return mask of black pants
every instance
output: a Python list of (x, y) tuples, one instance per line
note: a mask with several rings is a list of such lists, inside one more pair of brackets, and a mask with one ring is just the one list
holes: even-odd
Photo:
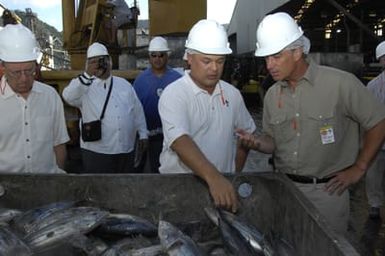
[(79, 173), (133, 173), (134, 169), (134, 154), (133, 152), (121, 154), (107, 154), (97, 153), (86, 149), (82, 149), (82, 154), (83, 170)]
[(148, 147), (146, 152), (144, 152), (140, 163), (135, 169), (136, 172), (141, 173), (159, 173), (160, 162), (159, 161), (159, 157), (161, 153), (163, 145), (163, 136), (164, 135), (160, 134), (159, 135), (149, 136), (148, 141)]

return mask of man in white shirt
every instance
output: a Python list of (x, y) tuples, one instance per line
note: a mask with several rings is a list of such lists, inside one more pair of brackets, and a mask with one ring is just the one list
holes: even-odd
[[(99, 43), (94, 43), (87, 49), (87, 58), (85, 72), (72, 80), (68, 86), (63, 90), (63, 98), (71, 105), (79, 108), (82, 115), (82, 121), (81, 138), (80, 145), (82, 149), (83, 173), (129, 173), (134, 171), (134, 146), (136, 133), (139, 132), (139, 147), (143, 149), (146, 147), (148, 135), (145, 118), (142, 106), (136, 95), (132, 86), (129, 82), (122, 78), (111, 75), (112, 61), (105, 46)], [(85, 135), (88, 134), (87, 129), (92, 129), (101, 127), (101, 136), (97, 138), (89, 138)], [(98, 119), (101, 123), (99, 127), (91, 127), (90, 122), (97, 121)]]
[[(369, 211), (369, 218), (376, 219), (380, 218), (380, 208), (383, 204), (384, 196), (384, 188), (383, 188), (385, 172), (385, 146), (384, 144), (374, 160), (366, 175), (366, 191), (368, 199), (368, 202), (370, 206)], [(382, 66), (383, 70), (380, 74), (368, 83), (367, 88), (378, 99), (385, 105), (385, 40), (376, 47), (376, 57)]]
[(191, 67), (191, 71), (165, 88), (160, 98), (159, 105), (159, 111), (163, 125), (164, 139), (163, 149), (160, 158), (160, 173), (194, 173), (205, 181), (216, 205), (236, 212), (238, 202), (235, 190), (230, 181), (224, 177), (221, 173), (232, 173), (241, 171), (247, 158), (248, 150), (238, 145), (235, 130), (240, 127), (252, 133), (256, 129), (254, 122), (246, 108), (240, 92), (232, 85), (220, 80), (223, 70), (226, 55), (231, 54), (224, 27), (212, 20), (201, 20), (193, 26), (189, 33), (186, 43), (188, 63)]
[(20, 24), (9, 24), (0, 31), (0, 50), (1, 68), (5, 71), (0, 83), (0, 108), (1, 112), (0, 131), (0, 172), (25, 173), (63, 173), (66, 156), (66, 143), (69, 139), (65, 122), (63, 104), (59, 95), (51, 86), (35, 81), (36, 67), (36, 60), (41, 53), (34, 35), (29, 29)]

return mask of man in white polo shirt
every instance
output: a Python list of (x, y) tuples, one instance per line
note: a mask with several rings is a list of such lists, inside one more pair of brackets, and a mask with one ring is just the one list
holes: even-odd
[(193, 26), (189, 33), (186, 43), (187, 60), (192, 70), (171, 84), (163, 91), (159, 103), (159, 110), (163, 126), (164, 138), (163, 149), (160, 158), (160, 173), (193, 173), (203, 179), (207, 184), (216, 206), (222, 207), (233, 211), (237, 211), (237, 197), (233, 186), (221, 173), (241, 172), (248, 154), (248, 150), (237, 145), (237, 138), (234, 131), (239, 127), (252, 133), (256, 129), (254, 122), (246, 108), (240, 92), (232, 85), (220, 80), (225, 62), (225, 56), (232, 53), (228, 43), (227, 36), (223, 26), (214, 21), (208, 20), (201, 20)]

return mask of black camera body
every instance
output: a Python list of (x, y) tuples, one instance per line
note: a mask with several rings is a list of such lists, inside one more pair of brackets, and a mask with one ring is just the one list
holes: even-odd
[(100, 57), (98, 60), (98, 69), (105, 70), (107, 70), (108, 66), (108, 62), (106, 57)]

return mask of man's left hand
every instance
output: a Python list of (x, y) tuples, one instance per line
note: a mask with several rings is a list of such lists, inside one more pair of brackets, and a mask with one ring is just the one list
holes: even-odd
[(325, 191), (329, 192), (330, 195), (332, 195), (336, 192), (339, 196), (340, 195), (351, 185), (356, 183), (364, 176), (365, 172), (364, 172), (359, 168), (355, 165), (352, 165), (352, 166), (341, 171), (337, 173), (335, 177), (330, 180), (325, 186)]

